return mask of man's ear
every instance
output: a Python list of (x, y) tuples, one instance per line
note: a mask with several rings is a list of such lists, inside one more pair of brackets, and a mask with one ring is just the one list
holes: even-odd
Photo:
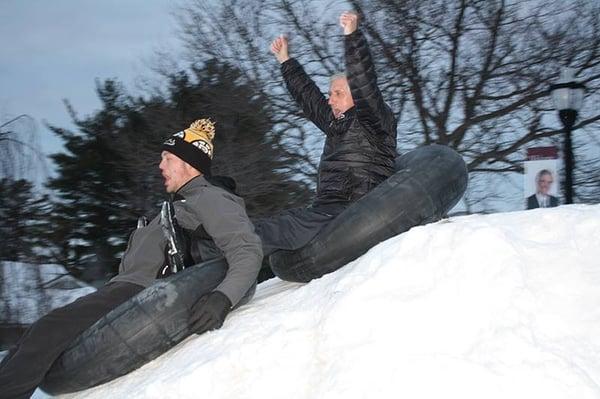
[(198, 175), (203, 175), (202, 173), (192, 166), (186, 162), (185, 165), (185, 171), (188, 176), (193, 177), (197, 176)]

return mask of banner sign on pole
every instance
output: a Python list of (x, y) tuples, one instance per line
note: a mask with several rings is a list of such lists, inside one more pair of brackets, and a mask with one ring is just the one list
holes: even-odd
[(554, 146), (549, 146), (545, 147), (533, 147), (527, 149), (527, 160), (524, 164), (524, 196), (526, 199), (526, 208), (531, 209), (541, 207), (550, 207), (557, 206), (559, 202), (559, 194), (560, 190), (557, 172), (559, 167), (558, 154), (558, 149)]

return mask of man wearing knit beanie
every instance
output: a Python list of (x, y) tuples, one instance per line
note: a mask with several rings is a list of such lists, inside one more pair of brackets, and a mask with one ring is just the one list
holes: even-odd
[(162, 160), (159, 166), (165, 181), (164, 184), (168, 193), (176, 193), (183, 184), (195, 177), (201, 175), (211, 177), (211, 167), (213, 152), (213, 140), (215, 132), (214, 124), (208, 119), (201, 119), (192, 123), (189, 128), (174, 134), (165, 140), (161, 147), (163, 151), (161, 155)]
[[(189, 310), (190, 317), (188, 322), (191, 332), (200, 333), (220, 327), (231, 309), (249, 297), (248, 293), (252, 292), (262, 260), (261, 242), (246, 214), (243, 200), (232, 193), (211, 184), (204, 176), (210, 176), (215, 126), (209, 119), (201, 119), (192, 123), (190, 127), (169, 137), (162, 145), (160, 168), (166, 191), (176, 196), (173, 206), (179, 225), (192, 237), (198, 232), (202, 232), (201, 240), (191, 240), (196, 245), (194, 263), (210, 260), (216, 254), (225, 257), (229, 266), (225, 277), (214, 290), (200, 297)], [(110, 311), (152, 285), (158, 273), (165, 266), (167, 241), (162, 231), (159, 214), (148, 224), (135, 230), (130, 237), (128, 246), (121, 260), (119, 274), (97, 291), (81, 298), (66, 306), (54, 310), (34, 323), (24, 334), (17, 347), (12, 350), (0, 364), (0, 398), (16, 398), (29, 397), (40, 383), (52, 364), (77, 336)]]
[(213, 145), (212, 141), (215, 134), (215, 128), (213, 123), (208, 119), (201, 119), (192, 123), (189, 128), (174, 134), (163, 143), (162, 149), (175, 155), (185, 162), (199, 171), (206, 176), (212, 175), (210, 171), (213, 154)]

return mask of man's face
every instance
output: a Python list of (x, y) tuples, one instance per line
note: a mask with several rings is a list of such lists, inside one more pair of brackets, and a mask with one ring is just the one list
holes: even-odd
[(333, 80), (330, 85), (329, 94), (329, 98), (328, 102), (333, 112), (335, 118), (339, 118), (342, 114), (355, 105), (354, 103), (347, 80), (346, 78), (341, 77)]
[(553, 178), (552, 175), (548, 174), (542, 174), (539, 178), (537, 182), (537, 191), (542, 194), (547, 195), (550, 189), (553, 182)]
[(190, 179), (189, 172), (189, 165), (184, 161), (175, 155), (167, 151), (162, 151), (161, 156), (161, 161), (159, 165), (164, 181), (165, 188), (167, 193), (174, 193)]

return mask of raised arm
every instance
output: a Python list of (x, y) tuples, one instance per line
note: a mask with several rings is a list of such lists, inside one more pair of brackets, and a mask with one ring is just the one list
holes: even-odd
[(396, 130), (396, 120), (389, 106), (385, 103), (377, 84), (377, 77), (366, 39), (358, 28), (359, 20), (358, 15), (354, 12), (348, 11), (341, 14), (340, 22), (344, 35), (346, 70), (350, 88), (355, 105), (358, 119), (361, 123), (380, 131), (391, 132)]
[(309, 77), (296, 59), (289, 57), (288, 40), (285, 36), (280, 35), (271, 43), (271, 51), (275, 56), (281, 65), (281, 72), (288, 90), (296, 102), (302, 109), (306, 117), (312, 121), (319, 129), (325, 132), (333, 115), (326, 99), (313, 81)]

